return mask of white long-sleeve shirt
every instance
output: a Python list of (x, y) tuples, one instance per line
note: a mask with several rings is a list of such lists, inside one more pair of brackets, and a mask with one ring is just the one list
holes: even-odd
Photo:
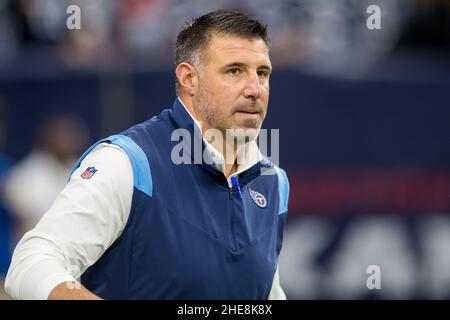
[[(8, 294), (15, 299), (47, 299), (51, 291), (58, 285), (66, 281), (74, 281), (99, 259), (121, 234), (127, 222), (131, 207), (133, 188), (133, 172), (131, 163), (125, 152), (117, 146), (104, 143), (96, 147), (81, 163), (78, 169), (74, 172), (70, 181), (56, 199), (52, 206), (44, 215), (35, 228), (25, 234), (15, 249), (5, 283), (5, 288)], [(268, 299), (287, 299), (280, 285), (277, 267)], [(94, 167), (98, 170), (91, 179), (82, 179), (81, 174), (87, 167)], [(255, 163), (261, 156), (256, 156), (251, 162), (238, 167), (237, 175)], [(223, 156), (207, 144), (207, 148), (215, 155), (211, 158), (219, 159)]]

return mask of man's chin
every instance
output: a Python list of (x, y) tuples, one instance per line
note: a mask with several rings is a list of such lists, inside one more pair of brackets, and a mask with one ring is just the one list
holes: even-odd
[(237, 127), (239, 128), (231, 129), (227, 129), (227, 135), (243, 142), (246, 142), (256, 140), (259, 134), (260, 128), (261, 127)]

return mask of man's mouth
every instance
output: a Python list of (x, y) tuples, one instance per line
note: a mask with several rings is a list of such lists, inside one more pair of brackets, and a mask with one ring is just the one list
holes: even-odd
[(235, 111), (238, 113), (249, 114), (260, 114), (260, 111), (258, 110), (247, 110), (243, 109), (245, 110), (239, 110)]
[(235, 113), (237, 117), (243, 120), (259, 121), (261, 119), (261, 115), (260, 111), (256, 110), (239, 110)]

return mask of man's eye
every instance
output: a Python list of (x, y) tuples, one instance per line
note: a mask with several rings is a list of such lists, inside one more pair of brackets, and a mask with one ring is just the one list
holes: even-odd
[(257, 72), (258, 76), (263, 77), (267, 77), (269, 76), (269, 72), (264, 70), (261, 70)]
[(233, 69), (229, 69), (228, 72), (229, 73), (233, 75), (237, 75), (240, 74), (241, 70), (238, 68), (231, 68)]

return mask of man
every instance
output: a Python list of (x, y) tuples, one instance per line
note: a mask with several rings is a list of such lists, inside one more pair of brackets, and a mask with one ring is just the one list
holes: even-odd
[[(177, 97), (172, 108), (145, 122), (99, 142), (88, 150), (78, 163), (67, 186), (35, 228), (24, 236), (16, 248), (6, 282), (6, 289), (14, 298), (45, 299), (231, 299), (285, 299), (280, 285), (277, 268), (287, 210), (288, 182), (285, 173), (261, 155), (255, 140), (267, 111), (271, 67), (265, 26), (247, 15), (225, 11), (215, 11), (199, 18), (182, 30), (177, 37), (176, 56)], [(81, 275), (80, 285), (74, 278)]]

